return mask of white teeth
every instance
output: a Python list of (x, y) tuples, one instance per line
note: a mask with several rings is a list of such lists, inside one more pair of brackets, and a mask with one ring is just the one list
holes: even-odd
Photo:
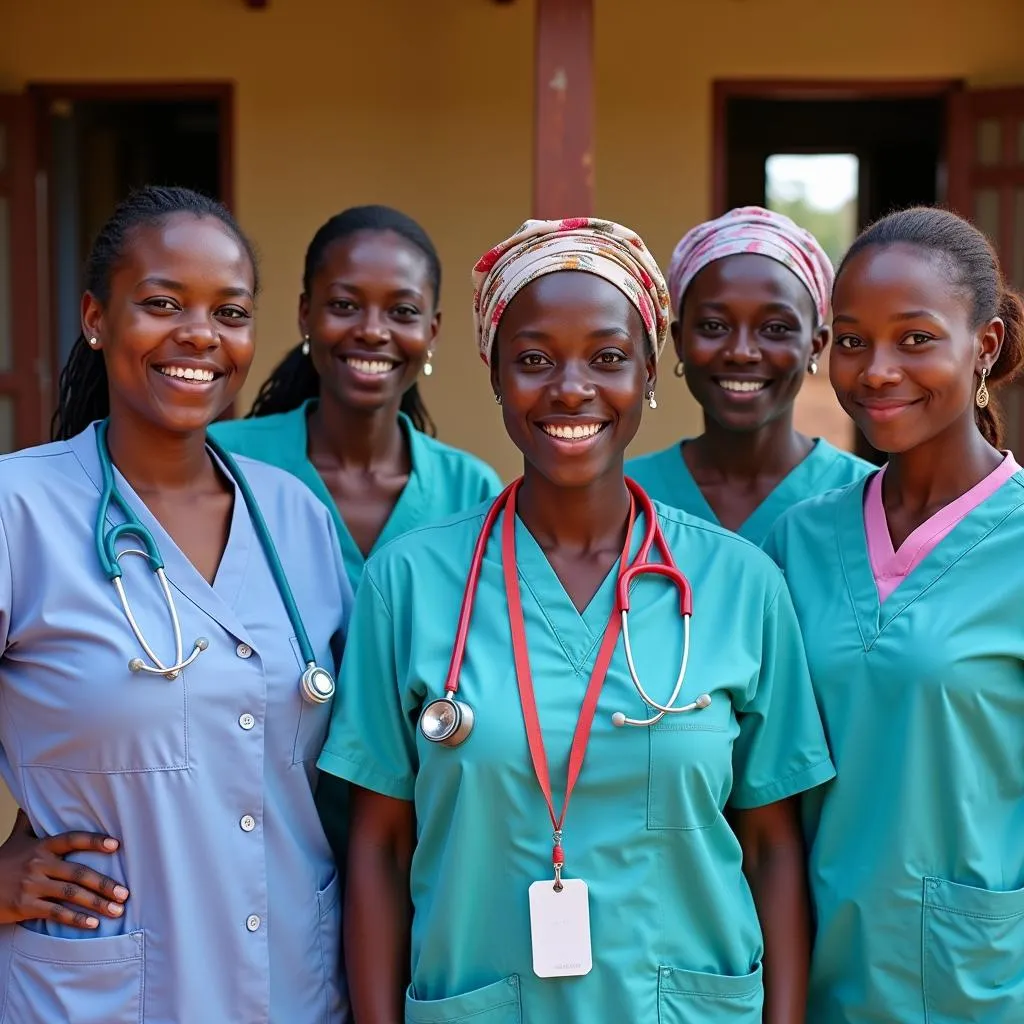
[(187, 367), (165, 366), (157, 368), (160, 373), (167, 376), (181, 379), (192, 380), (203, 382), (212, 382), (215, 378), (215, 374), (212, 370), (198, 369)]
[(368, 360), (350, 357), (346, 359), (348, 365), (361, 372), (369, 374), (382, 375), (388, 373), (397, 365), (389, 361), (377, 360)]
[(563, 439), (573, 440), (587, 438), (594, 436), (602, 429), (603, 423), (592, 423), (585, 425), (543, 425), (542, 429), (551, 436)]
[(726, 379), (718, 381), (720, 387), (726, 390), (737, 392), (756, 392), (764, 389), (767, 385), (767, 381), (733, 380)]

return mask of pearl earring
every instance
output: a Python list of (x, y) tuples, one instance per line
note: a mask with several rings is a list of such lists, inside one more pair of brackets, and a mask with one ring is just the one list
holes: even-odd
[(308, 335), (305, 335), (301, 347), (301, 351), (303, 356), (308, 356), (310, 352), (310, 340)]
[(817, 374), (819, 370), (818, 362), (814, 357), (810, 361), (808, 368), (808, 373), (813, 376)]
[(423, 369), (423, 374), (428, 377), (432, 375), (433, 371), (432, 360), (433, 353), (429, 351)]
[(99, 344), (98, 338), (94, 336), (87, 341), (91, 348), (96, 349)]
[(657, 402), (655, 396), (655, 392), (652, 388), (648, 394), (648, 402), (650, 409), (655, 410), (657, 407)]
[(984, 409), (989, 405), (990, 397), (986, 382), (986, 379), (989, 374), (988, 368), (981, 368), (981, 380), (975, 396), (976, 405), (980, 409)]

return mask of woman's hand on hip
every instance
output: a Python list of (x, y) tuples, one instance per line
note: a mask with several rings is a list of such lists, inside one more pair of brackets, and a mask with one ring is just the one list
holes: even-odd
[(78, 831), (68, 832), (40, 839), (35, 836), (24, 812), (19, 812), (12, 834), (0, 848), (0, 925), (42, 919), (87, 930), (97, 929), (100, 916), (118, 919), (122, 914), (130, 892), (122, 884), (87, 867), (64, 859), (67, 854), (80, 851), (114, 854), (119, 846), (118, 840), (105, 835)]

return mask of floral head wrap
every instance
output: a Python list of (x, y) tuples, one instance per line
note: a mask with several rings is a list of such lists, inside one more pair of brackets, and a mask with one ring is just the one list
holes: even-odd
[(764, 255), (781, 263), (797, 276), (810, 293), (821, 324), (828, 317), (834, 273), (831, 261), (814, 236), (783, 215), (755, 206), (733, 209), (717, 219), (703, 223), (689, 231), (676, 246), (669, 265), (669, 281), (673, 314), (678, 317), (684, 293), (695, 276), (710, 263), (728, 256), (749, 253)]
[(609, 221), (589, 218), (572, 218), (552, 221), (528, 220), (512, 236), (491, 249), (477, 261), (473, 271), (475, 329), (481, 357), (488, 366), (498, 326), (509, 301), (530, 282), (545, 274), (561, 271), (582, 271), (601, 277), (619, 288), (640, 313), (655, 360), (667, 339), (670, 314), (668, 290), (661, 270), (640, 237), (629, 229)]

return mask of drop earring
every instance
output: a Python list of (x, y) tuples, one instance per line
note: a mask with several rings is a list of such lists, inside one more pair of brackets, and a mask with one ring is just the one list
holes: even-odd
[(682, 360), (678, 360), (673, 370), (674, 375), (678, 378), (682, 378), (685, 374), (685, 368), (684, 364)]
[(657, 409), (657, 403), (653, 387), (649, 392), (647, 397), (650, 409), (654, 410)]
[(813, 376), (817, 374), (819, 370), (818, 362), (816, 358), (812, 357), (809, 363), (807, 372)]
[(309, 356), (310, 350), (310, 340), (308, 334), (304, 336), (301, 347), (301, 351), (303, 356)]
[(990, 397), (986, 382), (986, 379), (989, 374), (989, 370), (983, 367), (981, 370), (981, 380), (976, 392), (975, 401), (978, 408), (983, 409), (989, 405)]
[(431, 376), (433, 373), (432, 359), (433, 355), (432, 351), (427, 353), (427, 357), (423, 367), (423, 371), (424, 376)]
[(89, 337), (88, 342), (89, 346), (94, 349), (98, 348), (99, 344), (99, 341), (97, 337), (94, 336), (90, 338)]

